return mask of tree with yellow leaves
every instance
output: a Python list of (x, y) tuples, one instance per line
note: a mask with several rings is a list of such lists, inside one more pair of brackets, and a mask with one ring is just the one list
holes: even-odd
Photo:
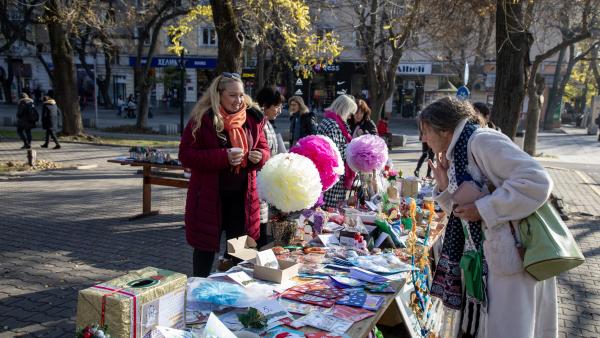
[[(182, 47), (179, 42), (190, 31), (194, 21), (198, 19), (212, 17), (218, 36), (218, 54), (217, 73), (225, 71), (241, 73), (242, 67), (242, 56), (244, 46), (255, 45), (263, 58), (268, 54), (272, 56), (282, 52), (285, 57), (307, 67), (301, 67), (300, 71), (307, 73), (317, 63), (331, 63), (341, 52), (341, 47), (334, 33), (330, 33), (319, 35), (312, 23), (308, 4), (303, 0), (248, 0), (236, 2), (225, 0), (220, 1), (212, 0), (210, 4), (210, 14), (206, 6), (198, 6), (196, 11), (192, 11), (185, 16), (175, 25), (169, 27), (174, 45), (170, 50), (175, 53), (179, 53)], [(264, 78), (261, 67), (258, 67), (259, 77)], [(263, 85), (263, 80), (259, 79), (259, 86)]]

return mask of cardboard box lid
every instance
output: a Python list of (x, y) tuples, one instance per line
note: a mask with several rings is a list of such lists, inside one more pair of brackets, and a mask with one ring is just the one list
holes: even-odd
[(278, 260), (279, 265), (281, 269), (275, 269), (258, 265), (254, 265), (253, 278), (260, 279), (280, 283), (288, 280), (299, 274), (298, 273), (300, 264), (296, 262), (285, 260)]
[(243, 260), (249, 260), (255, 258), (257, 254), (257, 249), (256, 251), (257, 244), (250, 236), (244, 235), (227, 241), (227, 252), (232, 256), (239, 258)]

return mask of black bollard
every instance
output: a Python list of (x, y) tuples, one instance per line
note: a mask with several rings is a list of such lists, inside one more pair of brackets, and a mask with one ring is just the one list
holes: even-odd
[(36, 162), (36, 158), (37, 156), (36, 151), (32, 149), (28, 149), (27, 152), (27, 159), (29, 166), (34, 166)]

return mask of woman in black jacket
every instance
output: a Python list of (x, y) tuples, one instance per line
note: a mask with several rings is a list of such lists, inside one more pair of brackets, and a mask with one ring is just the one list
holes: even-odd
[(43, 102), (44, 100), (42, 111), (42, 128), (46, 130), (45, 143), (40, 147), (44, 148), (48, 148), (49, 138), (51, 137), (55, 144), (55, 147), (52, 149), (60, 149), (61, 147), (55, 134), (54, 130), (57, 126), (59, 111), (60, 111), (56, 104), (55, 100), (48, 96), (43, 96)]
[(348, 122), (350, 126), (351, 130), (352, 137), (356, 137), (367, 134), (377, 135), (377, 129), (375, 123), (371, 119), (371, 111), (365, 101), (360, 98), (357, 102), (357, 110), (355, 114), (351, 116)]
[(315, 135), (318, 123), (316, 115), (308, 110), (301, 97), (299, 96), (292, 96), (288, 101), (290, 116), (290, 149), (301, 138), (310, 135)]

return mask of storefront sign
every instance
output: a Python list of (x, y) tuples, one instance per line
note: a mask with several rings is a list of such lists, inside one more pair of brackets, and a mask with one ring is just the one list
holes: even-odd
[(408, 74), (406, 75), (413, 74), (417, 74), (422, 75), (431, 74), (432, 70), (432, 65), (429, 63), (409, 63), (405, 64), (399, 64), (397, 74)]
[[(217, 59), (203, 58), (184, 58), (186, 68), (212, 69), (216, 68)], [(152, 57), (151, 67), (159, 68), (164, 67), (175, 67), (179, 66), (179, 62), (180, 58), (176, 57)], [(135, 57), (129, 57), (129, 66), (135, 66), (137, 58)], [(142, 58), (141, 64), (146, 64), (148, 58)]]

